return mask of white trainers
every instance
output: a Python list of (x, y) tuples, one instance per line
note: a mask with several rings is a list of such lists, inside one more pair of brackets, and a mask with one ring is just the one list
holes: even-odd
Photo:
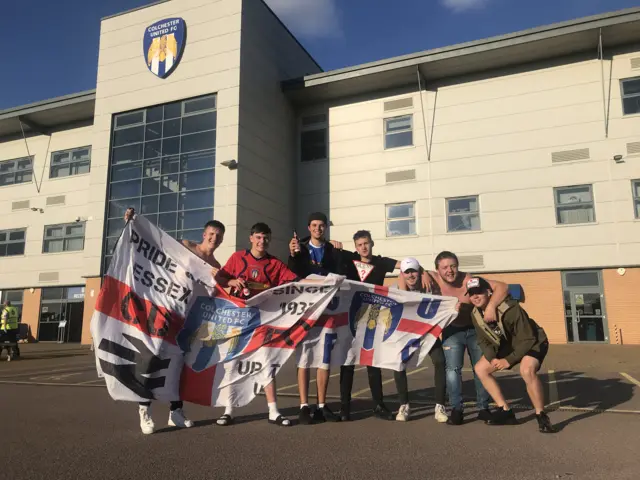
[(188, 428), (193, 427), (194, 423), (185, 416), (182, 408), (177, 409), (170, 412), (168, 423), (169, 426), (173, 426), (181, 428)]
[(400, 406), (400, 408), (396, 417), (396, 421), (401, 421), (405, 422), (409, 420), (410, 414), (410, 408), (409, 404), (405, 404)]
[(151, 417), (150, 412), (150, 408), (147, 406), (139, 406), (140, 425), (142, 433), (146, 435), (154, 433), (155, 425)]
[(447, 422), (449, 417), (448, 416), (445, 409), (444, 405), (438, 404), (436, 404), (434, 412), (434, 416), (435, 420), (439, 423), (445, 423)]

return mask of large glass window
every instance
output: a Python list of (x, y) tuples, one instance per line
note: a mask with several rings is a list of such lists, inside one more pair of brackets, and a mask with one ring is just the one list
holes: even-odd
[(580, 186), (559, 187), (554, 189), (555, 194), (556, 216), (558, 225), (589, 223), (595, 222), (595, 212), (592, 189), (592, 185), (578, 185)]
[(76, 148), (52, 153), (51, 157), (50, 174), (50, 178), (57, 178), (82, 174), (90, 172), (91, 154), (91, 146)]
[(3, 305), (6, 300), (10, 301), (12, 306), (18, 310), (19, 319), (21, 319), (22, 310), (23, 304), (23, 300), (24, 290), (3, 290), (0, 296), (0, 305)]
[(215, 156), (217, 112), (215, 94), (116, 115), (113, 124), (104, 255), (104, 271), (106, 271), (115, 245), (124, 225), (123, 217), (127, 208), (131, 207), (176, 239), (201, 239), (202, 226), (213, 218), (215, 174)]
[(0, 231), (0, 257), (19, 255), (24, 255), (26, 240), (26, 229), (14, 229), (10, 230), (4, 230)]
[(74, 251), (80, 251), (84, 249), (85, 226), (85, 222), (75, 222), (75, 223), (52, 225), (45, 226), (44, 232), (43, 253), (50, 253)]
[(621, 93), (623, 104), (623, 114), (626, 115), (636, 114), (640, 113), (640, 77), (634, 78), (621, 80)]
[(10, 160), (0, 161), (0, 187), (4, 186), (31, 182), (33, 175), (33, 157), (26, 157)]

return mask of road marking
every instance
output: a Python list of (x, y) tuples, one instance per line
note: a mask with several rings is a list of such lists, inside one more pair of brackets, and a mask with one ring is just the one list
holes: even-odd
[[(422, 367), (420, 368), (414, 369), (413, 371), (409, 372), (407, 372), (407, 376), (414, 375), (412, 374), (418, 373), (427, 369), (429, 367)], [(356, 398), (359, 395), (367, 392), (371, 390), (368, 388), (366, 388), (352, 394), (352, 398)], [(382, 385), (385, 385), (394, 381), (396, 379), (392, 378), (382, 382)]]
[(86, 371), (90, 370), (95, 369), (95, 363), (91, 362), (93, 363), (86, 365), (78, 365), (75, 367), (71, 367), (71, 366), (63, 368), (48, 370), (39, 369), (35, 370), (27, 370), (20, 373), (15, 373), (11, 375), (0, 375), (0, 379), (6, 379), (11, 378), (22, 377), (36, 374), (45, 375), (53, 373), (77, 371), (79, 370)]
[(100, 378), (96, 379), (82, 382), (79, 382), (75, 385), (85, 385), (98, 382), (101, 382), (105, 380), (104, 378)]
[(107, 385), (98, 385), (71, 383), (40, 382), (20, 381), (17, 380), (13, 381), (8, 381), (0, 380), (0, 384), (15, 385), (45, 386), (68, 387), (96, 387), (103, 388)]
[[(278, 392), (296, 387), (298, 387), (298, 383), (294, 383), (296, 384), (293, 384), (278, 388), (277, 391)], [(329, 378), (332, 378), (340, 375), (340, 373), (339, 372), (329, 376)], [(360, 367), (362, 368), (357, 368), (356, 367), (355, 372), (360, 371), (365, 369), (367, 367)], [(312, 379), (311, 381), (310, 379), (310, 385), (318, 380), (316, 379)]]
[(555, 370), (548, 370), (548, 375), (549, 379), (548, 383), (549, 393), (549, 405), (554, 405), (552, 404), (558, 403), (558, 398), (559, 398), (557, 382), (555, 375)]
[(86, 372), (76, 372), (74, 373), (70, 373), (55, 375), (45, 375), (33, 377), (30, 378), (30, 380), (40, 380), (38, 379), (47, 380), (53, 380), (58, 381), (64, 379), (68, 377), (77, 375), (81, 375)]
[(624, 372), (620, 372), (621, 376), (622, 376), (629, 381), (640, 387), (640, 381), (636, 379), (628, 374)]

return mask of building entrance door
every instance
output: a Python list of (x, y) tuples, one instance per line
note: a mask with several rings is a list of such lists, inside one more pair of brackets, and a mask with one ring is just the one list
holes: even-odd
[(563, 272), (563, 281), (565, 316), (568, 342), (577, 343), (609, 343), (609, 333), (606, 318), (604, 294), (602, 284), (601, 271), (581, 271), (579, 272)]

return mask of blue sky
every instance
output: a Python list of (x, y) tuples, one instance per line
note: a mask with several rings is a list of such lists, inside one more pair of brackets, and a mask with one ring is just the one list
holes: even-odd
[[(542, 25), (610, 11), (639, 6), (640, 0), (394, 0), (266, 0), (325, 70), (332, 69), (511, 32)], [(72, 0), (60, 1), (26, 0), (22, 2), (5, 2), (2, 8), (3, 26), (0, 30), (0, 44), (4, 46), (0, 71), (0, 110), (53, 97), (95, 88), (100, 18), (152, 2), (148, 0), (104, 0), (100, 1)]]

